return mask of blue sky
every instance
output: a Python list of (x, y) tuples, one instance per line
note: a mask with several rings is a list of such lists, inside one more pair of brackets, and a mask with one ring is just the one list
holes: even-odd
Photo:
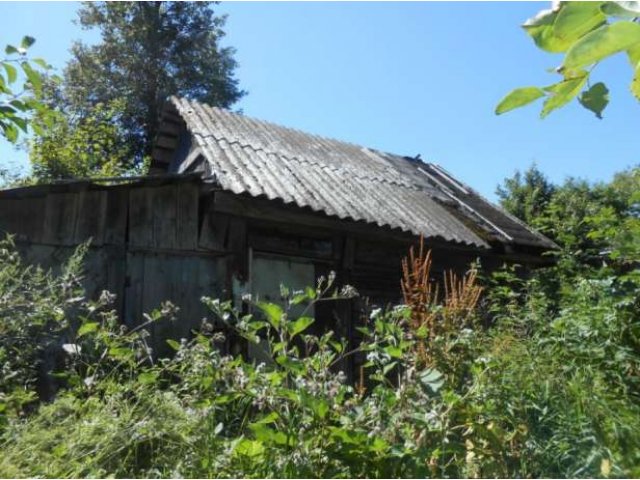
[[(611, 91), (611, 101), (601, 121), (575, 103), (540, 121), (538, 104), (497, 117), (493, 113), (497, 101), (512, 88), (528, 85), (548, 85), (557, 79), (546, 70), (557, 65), (560, 59), (538, 50), (518, 25), (549, 4), (533, 3), (436, 2), (432, 3), (259, 3), (243, 2), (219, 4), (217, 11), (229, 14), (224, 44), (234, 46), (240, 66), (236, 74), (248, 95), (236, 106), (246, 114), (299, 129), (405, 155), (416, 155), (441, 165), (480, 192), (494, 200), (495, 186), (517, 169), (525, 169), (534, 161), (552, 180), (559, 182), (569, 175), (595, 180), (608, 180), (615, 172), (640, 163), (638, 144), (640, 121), (640, 104), (629, 95), (630, 69), (623, 55), (600, 64), (594, 72), (594, 81), (604, 80)], [(0, 3), (0, 18), (4, 18), (0, 44), (15, 43), (26, 33), (38, 38), (32, 52), (61, 69), (69, 57), (68, 50), (73, 40), (93, 41), (98, 37), (72, 24), (78, 4), (70, 2), (48, 3), (4, 3)], [(25, 152), (15, 152), (0, 142), (0, 163), (15, 158), (19, 165), (27, 165)]]

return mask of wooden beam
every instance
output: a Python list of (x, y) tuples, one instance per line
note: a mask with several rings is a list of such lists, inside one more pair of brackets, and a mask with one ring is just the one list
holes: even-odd
[[(301, 208), (270, 200), (245, 196), (217, 190), (214, 195), (214, 207), (216, 211), (222, 212), (253, 219), (276, 222), (292, 225), (297, 225), (319, 229), (326, 232), (327, 230), (334, 231), (348, 232), (367, 236), (410, 244), (417, 241), (417, 237), (409, 232), (403, 232), (398, 229), (393, 230), (372, 225), (362, 221), (355, 221), (343, 220), (325, 215), (321, 213), (311, 212)], [(434, 246), (440, 245), (455, 250), (479, 252), (481, 248), (446, 242), (430, 238), (427, 243)]]
[[(366, 239), (373, 239), (377, 242), (389, 242), (398, 243), (407, 247), (418, 242), (418, 237), (409, 232), (403, 232), (398, 229), (383, 228), (360, 221), (343, 220), (320, 213), (310, 211), (296, 206), (286, 205), (282, 202), (276, 201), (218, 190), (214, 192), (214, 207), (215, 211), (252, 219), (251, 224), (271, 224), (275, 223), (286, 226), (294, 226), (313, 229), (326, 235), (338, 232), (350, 234)], [(496, 260), (510, 263), (521, 262), (531, 265), (549, 265), (553, 263), (548, 257), (542, 257), (534, 253), (512, 253), (508, 254), (495, 250), (484, 249), (479, 247), (450, 242), (437, 238), (428, 238), (424, 241), (429, 248), (445, 250), (457, 254), (466, 254), (474, 257), (490, 258)]]
[(155, 144), (156, 147), (164, 148), (174, 150), (178, 143), (178, 136), (171, 136), (166, 134), (162, 134), (157, 137)]

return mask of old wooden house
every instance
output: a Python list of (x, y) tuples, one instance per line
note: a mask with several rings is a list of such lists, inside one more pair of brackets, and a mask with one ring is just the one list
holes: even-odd
[[(486, 200), (438, 165), (304, 133), (181, 98), (171, 98), (164, 108), (150, 175), (141, 178), (69, 181), (0, 191), (0, 230), (15, 234), (15, 240), (29, 262), (55, 267), (81, 243), (91, 238), (91, 246), (86, 261), (86, 287), (91, 296), (106, 288), (117, 295), (117, 308), (126, 323), (133, 324), (162, 301), (169, 298), (181, 308), (177, 323), (157, 325), (152, 333), (159, 345), (165, 336), (184, 337), (208, 314), (199, 299), (204, 295), (234, 299), (247, 291), (277, 301), (280, 282), (294, 288), (315, 284), (316, 278), (335, 270), (338, 283), (351, 284), (372, 303), (383, 304), (400, 300), (400, 260), (421, 234), (433, 252), (435, 272), (448, 268), (464, 269), (477, 258), (486, 270), (511, 261), (531, 268), (549, 261), (542, 253), (554, 247), (552, 242)], [(348, 336), (356, 314), (350, 302), (316, 308), (317, 328), (337, 328)]]

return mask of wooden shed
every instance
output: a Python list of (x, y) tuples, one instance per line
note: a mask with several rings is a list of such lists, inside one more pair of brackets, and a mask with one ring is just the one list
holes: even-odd
[[(147, 312), (169, 298), (181, 308), (178, 322), (156, 324), (152, 334), (161, 350), (164, 338), (187, 336), (207, 314), (200, 300), (203, 295), (235, 299), (248, 292), (277, 302), (280, 282), (294, 288), (314, 284), (317, 277), (335, 270), (338, 283), (353, 285), (372, 305), (399, 302), (400, 261), (421, 234), (433, 252), (435, 272), (450, 268), (461, 270), (477, 259), (488, 271), (506, 262), (532, 267), (550, 262), (543, 254), (555, 244), (485, 199), (437, 165), (305, 133), (183, 99), (171, 98), (164, 108), (159, 136), (155, 144), (151, 175), (139, 178), (72, 181), (0, 191), (0, 230), (14, 234), (17, 243), (29, 262), (56, 267), (82, 242), (93, 239), (86, 262), (86, 287), (91, 296), (106, 288), (117, 295), (117, 308), (126, 323), (133, 325)], [(350, 337), (357, 313), (352, 302), (339, 302), (316, 309), (317, 328), (333, 328)]]

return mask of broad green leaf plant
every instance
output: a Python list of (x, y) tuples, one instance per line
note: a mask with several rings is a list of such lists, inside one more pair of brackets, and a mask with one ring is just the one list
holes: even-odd
[(544, 98), (541, 114), (541, 119), (576, 98), (580, 104), (600, 118), (609, 101), (609, 90), (603, 82), (591, 83), (591, 75), (598, 64), (612, 55), (623, 54), (628, 57), (632, 71), (631, 94), (640, 101), (640, 3), (635, 1), (600, 2), (562, 1), (552, 3), (552, 8), (543, 10), (523, 24), (523, 28), (539, 48), (550, 53), (564, 53), (564, 60), (554, 71), (562, 77), (558, 82), (544, 87), (530, 86), (514, 89), (501, 100), (494, 111), (498, 115), (525, 106), (539, 99)]
[(5, 57), (0, 59), (0, 135), (12, 143), (17, 143), (21, 133), (25, 135), (29, 131), (31, 115), (37, 112), (44, 119), (48, 118), (46, 114), (47, 108), (41, 101), (44, 77), (51, 67), (46, 61), (40, 58), (29, 58), (28, 49), (36, 42), (33, 37), (25, 36), (19, 46), (7, 45), (4, 51)]

